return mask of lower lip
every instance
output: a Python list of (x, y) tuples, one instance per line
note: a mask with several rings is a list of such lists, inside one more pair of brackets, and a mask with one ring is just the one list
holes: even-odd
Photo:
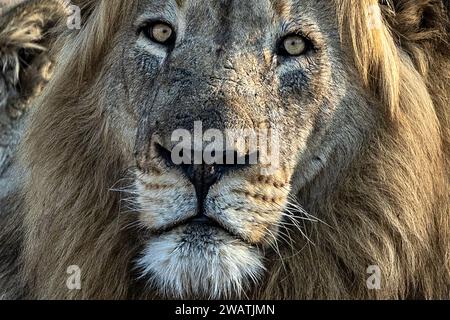
[(229, 233), (229, 231), (227, 230), (219, 224), (211, 220), (206, 220), (200, 219), (198, 220), (194, 219), (189, 221), (188, 222), (181, 225), (182, 226), (199, 226), (211, 228), (221, 230), (227, 233)]
[(219, 224), (210, 219), (196, 218), (194, 218), (171, 226), (165, 229), (158, 230), (154, 233), (161, 234), (168, 233), (178, 228), (197, 225), (198, 226), (203, 226), (221, 230), (227, 233), (231, 233)]

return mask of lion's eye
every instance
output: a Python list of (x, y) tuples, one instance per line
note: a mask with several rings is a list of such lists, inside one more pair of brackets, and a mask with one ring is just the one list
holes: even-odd
[(155, 42), (160, 44), (167, 45), (171, 43), (174, 39), (174, 35), (175, 33), (172, 27), (169, 25), (165, 23), (161, 22), (157, 22), (146, 26), (143, 31), (146, 37)]
[(308, 47), (308, 45), (307, 41), (304, 37), (297, 35), (290, 35), (286, 37), (285, 37), (282, 41), (280, 50), (282, 54), (292, 56), (299, 56), (303, 54), (307, 51)]

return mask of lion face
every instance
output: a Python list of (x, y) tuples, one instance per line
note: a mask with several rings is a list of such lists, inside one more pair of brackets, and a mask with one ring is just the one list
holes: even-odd
[[(150, 0), (140, 2), (129, 28), (122, 31), (120, 44), (109, 58), (109, 72), (115, 84), (108, 83), (109, 105), (115, 115), (119, 136), (133, 156), (136, 169), (132, 193), (146, 246), (137, 262), (144, 276), (160, 291), (170, 296), (185, 297), (237, 297), (254, 282), (261, 281), (268, 253), (282, 234), (279, 228), (296, 225), (291, 213), (285, 210), (291, 201), (290, 196), (319, 172), (327, 163), (330, 152), (338, 142), (341, 130), (351, 131), (352, 123), (342, 124), (348, 110), (346, 91), (350, 86), (343, 63), (334, 8), (328, 1), (253, 0), (249, 1), (206, 1), (194, 0), (176, 1)], [(266, 133), (268, 161), (261, 161), (263, 143), (252, 144), (247, 137), (236, 143), (225, 143), (216, 137), (229, 137), (228, 132)], [(213, 160), (209, 162), (202, 157), (196, 162), (198, 153), (203, 155), (213, 145)], [(184, 134), (193, 138), (180, 149), (180, 137)], [(198, 144), (195, 136), (199, 130), (203, 140)], [(247, 161), (253, 154), (257, 160), (254, 164)], [(233, 161), (223, 161), (231, 153)], [(177, 155), (185, 161), (174, 161)]]

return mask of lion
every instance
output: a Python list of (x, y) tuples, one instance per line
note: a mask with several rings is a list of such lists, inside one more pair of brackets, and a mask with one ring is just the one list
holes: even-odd
[[(55, 62), (50, 82), (29, 102), (20, 141), (2, 187), (0, 226), (0, 296), (9, 299), (444, 299), (450, 298), (449, 145), (450, 60), (448, 2), (436, 0), (253, 0), (141, 0), (72, 0), (81, 10), (81, 30), (64, 29), (65, 8), (52, 19), (38, 11), (30, 13), (31, 6), (68, 5), (57, 0), (30, 0), (4, 14), (0, 39), (18, 22), (15, 16), (49, 22), (49, 30), (34, 39), (39, 45), (44, 39)], [(175, 163), (173, 133), (178, 130), (192, 135), (199, 121), (203, 129), (218, 132), (245, 130), (272, 132), (279, 140), (268, 144), (268, 149), (277, 149), (279, 164), (269, 171), (262, 162), (220, 163), (226, 152), (247, 160), (255, 150), (257, 160), (263, 149), (238, 142), (220, 153), (214, 162)], [(206, 150), (203, 142), (182, 150), (191, 155)]]

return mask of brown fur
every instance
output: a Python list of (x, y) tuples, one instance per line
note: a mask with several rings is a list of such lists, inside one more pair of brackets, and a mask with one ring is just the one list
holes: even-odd
[[(341, 25), (343, 46), (347, 46), (351, 63), (355, 63), (368, 92), (383, 101), (382, 120), (368, 147), (355, 162), (350, 163), (343, 180), (330, 185), (329, 176), (320, 175), (302, 190), (299, 199), (312, 213), (320, 213), (325, 223), (310, 225), (306, 229), (317, 244), (300, 250), (305, 239), (295, 239), (299, 246), (298, 253), (285, 249), (283, 262), (273, 262), (261, 289), (251, 295), (256, 298), (449, 298), (450, 268), (449, 182), (448, 178), (449, 138), (450, 64), (448, 54), (449, 19), (439, 1), (427, 0), (397, 0), (383, 13), (388, 24), (377, 30), (367, 29), (367, 5), (375, 2), (367, 0), (336, 0)], [(99, 88), (104, 76), (101, 63), (124, 16), (132, 10), (133, 1), (79, 1), (91, 16), (81, 33), (60, 39), (54, 49), (61, 52), (60, 68), (46, 92), (39, 102), (21, 151), (23, 160), (31, 173), (24, 188), (25, 204), (23, 275), (31, 298), (149, 298), (135, 295), (131, 264), (140, 243), (125, 226), (131, 222), (129, 216), (119, 215), (119, 195), (108, 191), (120, 177), (128, 160), (118, 155), (121, 147), (114, 138), (114, 131), (97, 105), (102, 98)], [(67, 265), (78, 264), (83, 271), (83, 291), (68, 291), (65, 286)], [(370, 265), (378, 265), (383, 272), (382, 291), (368, 291), (365, 285), (366, 269)], [(284, 280), (288, 274), (295, 282)], [(315, 190), (321, 190), (320, 200)]]

